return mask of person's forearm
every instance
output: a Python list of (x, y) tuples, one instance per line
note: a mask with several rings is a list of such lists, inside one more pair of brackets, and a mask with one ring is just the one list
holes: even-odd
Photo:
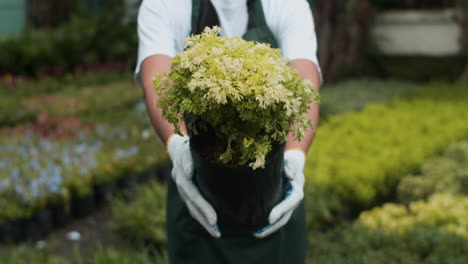
[[(157, 74), (165, 72), (170, 72), (170, 64), (173, 58), (163, 55), (154, 55), (156, 56), (151, 56), (144, 60), (141, 67), (141, 79), (144, 91), (146, 107), (152, 124), (157, 133), (163, 142), (167, 142), (168, 138), (173, 134), (174, 130), (174, 126), (162, 117), (162, 110), (156, 107), (155, 103), (157, 96), (153, 88), (153, 79)], [(182, 131), (186, 128), (181, 127)]]
[[(288, 136), (288, 139), (286, 145), (286, 149), (294, 149), (294, 148), (302, 150), (306, 154), (309, 148), (313, 141), (318, 126), (319, 118), (319, 104), (317, 103), (310, 104), (310, 109), (306, 115), (311, 120), (313, 125), (315, 129), (309, 129), (305, 134), (304, 138), (300, 142), (296, 141), (291, 132)], [(293, 60), (289, 66), (298, 71), (300, 78), (304, 80), (310, 80), (314, 89), (320, 90), (320, 77), (317, 66), (312, 62), (308, 60)]]

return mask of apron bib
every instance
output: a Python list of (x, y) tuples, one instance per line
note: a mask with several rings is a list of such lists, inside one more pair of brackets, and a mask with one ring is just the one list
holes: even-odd
[[(278, 231), (262, 239), (255, 238), (250, 234), (231, 236), (223, 236), (218, 239), (213, 237), (192, 217), (180, 196), (173, 180), (170, 176), (168, 182), (167, 213), (166, 225), (168, 240), (168, 251), (170, 264), (298, 264), (304, 264), (306, 256), (307, 238), (304, 203), (303, 201), (294, 212), (289, 222)], [(273, 48), (277, 48), (277, 43), (273, 34), (266, 24), (261, 0), (248, 0), (249, 19), (247, 32), (242, 36), (245, 40), (269, 43)], [(206, 26), (212, 27), (220, 24), (215, 9), (209, 0), (192, 0), (192, 34), (200, 34)]]

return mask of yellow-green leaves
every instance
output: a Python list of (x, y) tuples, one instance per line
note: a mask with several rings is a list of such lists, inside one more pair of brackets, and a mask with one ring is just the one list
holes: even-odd
[(239, 37), (225, 38), (217, 35), (222, 30), (216, 27), (206, 29), (202, 34), (189, 37), (185, 41), (186, 50), (176, 55), (172, 62), (170, 74), (154, 77), (154, 88), (159, 97), (156, 105), (163, 110), (163, 116), (176, 127), (184, 116), (190, 114), (198, 116), (205, 122), (215, 127), (219, 137), (230, 144), (224, 153), (218, 153), (221, 163), (237, 166), (249, 163), (252, 168), (264, 167), (266, 156), (271, 149), (273, 141), (284, 143), (288, 133), (293, 132), (301, 138), (306, 130), (312, 127), (311, 121), (302, 115), (308, 111), (308, 105), (319, 100), (318, 92), (312, 88), (310, 82), (301, 81), (297, 73), (287, 65), (289, 61), (281, 57), (280, 49), (272, 49), (269, 45), (246, 41)]

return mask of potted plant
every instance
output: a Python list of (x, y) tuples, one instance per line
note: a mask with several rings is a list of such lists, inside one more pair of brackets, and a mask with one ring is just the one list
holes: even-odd
[(301, 81), (297, 73), (288, 66), (289, 61), (281, 57), (279, 49), (272, 49), (269, 45), (246, 41), (239, 37), (227, 38), (218, 36), (220, 28), (206, 28), (202, 34), (192, 36), (186, 39), (186, 50), (176, 55), (171, 63), (171, 72), (157, 75), (154, 79), (154, 89), (158, 95), (157, 106), (163, 110), (163, 117), (176, 126), (176, 133), (181, 133), (179, 124), (184, 121), (187, 126), (196, 175), (195, 182), (204, 196), (214, 207), (218, 215), (218, 223), (224, 233), (253, 231), (267, 224), (268, 215), (273, 206), (282, 199), (283, 184), (283, 153), (287, 136), (291, 131), (299, 140), (313, 123), (303, 115), (308, 111), (310, 103), (319, 101), (318, 92), (306, 81)]

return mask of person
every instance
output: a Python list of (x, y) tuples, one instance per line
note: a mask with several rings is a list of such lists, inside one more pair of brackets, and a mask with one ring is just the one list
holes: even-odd
[[(282, 56), (291, 60), (290, 67), (294, 68), (302, 79), (310, 80), (315, 89), (319, 89), (321, 78), (317, 56), (317, 44), (312, 13), (307, 0), (143, 0), (138, 16), (139, 51), (135, 76), (138, 83), (143, 87), (147, 109), (151, 122), (160, 138), (166, 143), (169, 155), (173, 165), (172, 176), (168, 181), (167, 220), (168, 252), (170, 263), (182, 264), (201, 263), (207, 264), (234, 263), (286, 263), (290, 264), (305, 263), (307, 240), (303, 195), (305, 177), (303, 173), (306, 155), (315, 135), (316, 130), (310, 129), (302, 141), (296, 142), (292, 135), (288, 136), (284, 157), (285, 163), (285, 173), (292, 187), (289, 195), (273, 208), (269, 216), (270, 225), (254, 233), (237, 236), (223, 236), (216, 223), (216, 211), (202, 196), (192, 180), (193, 172), (193, 162), (190, 154), (189, 139), (186, 135), (174, 134), (174, 127), (162, 117), (162, 110), (155, 106), (156, 95), (152, 88), (152, 80), (156, 74), (170, 71), (170, 63), (175, 54), (184, 50), (184, 39), (190, 35), (201, 33), (205, 27), (217, 25), (222, 28), (221, 37), (241, 36), (245, 39), (268, 43), (273, 47), (281, 48)], [(307, 114), (316, 128), (318, 123), (319, 105), (313, 102)], [(180, 126), (185, 130), (184, 124)]]

